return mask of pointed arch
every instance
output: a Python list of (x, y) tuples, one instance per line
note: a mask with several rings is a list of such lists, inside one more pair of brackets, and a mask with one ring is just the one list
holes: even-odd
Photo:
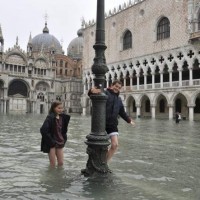
[(141, 107), (141, 117), (151, 117), (151, 101), (148, 95), (146, 94), (142, 94), (144, 95), (140, 96), (140, 102), (139, 100)]
[(136, 102), (135, 98), (131, 95), (127, 97), (126, 102), (127, 114), (128, 112), (129, 116), (135, 117), (136, 115)]
[(172, 104), (174, 107), (174, 112), (178, 112), (182, 114), (181, 115), (185, 118), (188, 118), (189, 114), (188, 105), (190, 103), (190, 99), (189, 96), (188, 96), (185, 94), (181, 92), (177, 92), (179, 93), (174, 93), (174, 95), (172, 95), (171, 100)]

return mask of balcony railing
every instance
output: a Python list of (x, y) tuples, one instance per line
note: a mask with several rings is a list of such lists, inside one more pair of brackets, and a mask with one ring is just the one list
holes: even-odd
[[(170, 87), (170, 82), (163, 82), (163, 87), (161, 83), (155, 83), (154, 85), (154, 89), (160, 89), (165, 88), (163, 89), (170, 88), (176, 88), (187, 87), (196, 86), (200, 86), (200, 79), (195, 79), (194, 81), (193, 79), (190, 86), (190, 82), (191, 81), (187, 80), (182, 81), (182, 85), (179, 85), (179, 81), (174, 81), (171, 83), (172, 87), (171, 85)], [(139, 87), (139, 90), (152, 90), (153, 86), (152, 84), (147, 84), (145, 88), (145, 85), (139, 85), (139, 86), (138, 88), (137, 85), (130, 86), (126, 86), (126, 90), (124, 90), (124, 86), (122, 89), (122, 93), (124, 91), (136, 91)]]

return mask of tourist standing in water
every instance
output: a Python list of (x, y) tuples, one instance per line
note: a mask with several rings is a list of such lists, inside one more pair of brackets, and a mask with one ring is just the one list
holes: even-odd
[[(110, 138), (111, 142), (111, 146), (108, 150), (107, 155), (107, 161), (109, 161), (112, 157), (116, 151), (118, 147), (118, 134), (119, 136), (118, 129), (118, 116), (122, 117), (126, 122), (131, 124), (134, 126), (135, 124), (133, 120), (129, 117), (125, 111), (121, 98), (119, 96), (122, 85), (121, 81), (115, 80), (112, 84), (105, 92), (105, 93), (108, 97), (106, 104), (106, 131)], [(93, 88), (89, 90), (88, 95), (96, 94), (101, 93), (101, 89)]]
[(63, 107), (61, 102), (55, 101), (57, 102), (53, 102), (49, 111), (49, 113), (44, 122), (40, 130), (42, 136), (41, 143), (41, 151), (45, 153), (48, 153), (49, 156), (50, 166), (55, 167), (56, 165), (56, 159), (57, 161), (58, 166), (63, 166), (64, 154), (63, 149), (67, 140), (67, 134), (68, 124), (70, 119), (69, 115), (63, 113)]

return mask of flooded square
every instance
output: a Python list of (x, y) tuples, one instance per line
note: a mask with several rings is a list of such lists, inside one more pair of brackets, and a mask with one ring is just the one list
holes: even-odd
[(81, 169), (85, 168), (88, 157), (86, 153), (85, 137), (90, 133), (90, 129), (91, 118), (77, 115), (72, 115), (68, 132), (68, 140), (64, 152), (64, 164), (63, 168), (50, 169), (47, 155), (40, 152), (40, 145), (41, 137), (39, 129), (46, 115), (0, 115), (0, 199), (37, 199), (41, 200), (48, 199), (90, 200), (94, 199), (103, 200), (111, 199), (119, 200), (123, 199), (144, 200), (198, 200), (200, 197), (200, 159), (199, 150), (200, 146), (199, 123), (197, 122), (182, 121), (178, 124), (171, 120), (137, 119), (135, 129), (120, 119), (119, 132), (119, 149), (109, 164), (112, 174), (107, 177), (92, 178), (88, 178), (81, 175)]

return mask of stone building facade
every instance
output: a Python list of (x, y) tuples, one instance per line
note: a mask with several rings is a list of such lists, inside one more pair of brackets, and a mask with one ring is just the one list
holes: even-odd
[(56, 100), (62, 101), (65, 109), (68, 112), (77, 113), (81, 113), (80, 97), (82, 93), (82, 60), (81, 62), (82, 56), (80, 53), (80, 57), (73, 57), (73, 53), (68, 52), (71, 56), (64, 55), (61, 44), (54, 36), (50, 34), (46, 22), (42, 33), (32, 38), (30, 34), (27, 46), (27, 51), (21, 50), (17, 37), (15, 46), (4, 51), (4, 38), (0, 26), (0, 113), (47, 113), (52, 102)]
[[(195, 120), (200, 120), (200, 69), (199, 67), (200, 59), (200, 0), (140, 0), (131, 1), (112, 9), (105, 17), (105, 35), (107, 48), (105, 53), (107, 64), (109, 70), (106, 75), (106, 85), (107, 87), (116, 79), (122, 80), (123, 84), (121, 95), (124, 105), (128, 113), (134, 117), (173, 118), (176, 112), (180, 112), (184, 119)], [(83, 70), (84, 92), (82, 99), (83, 114), (87, 114), (90, 108), (90, 104), (87, 95), (87, 91), (93, 84), (93, 75), (91, 72), (91, 67), (93, 63), (94, 51), (92, 47), (95, 42), (95, 22), (84, 23), (84, 33)]]

